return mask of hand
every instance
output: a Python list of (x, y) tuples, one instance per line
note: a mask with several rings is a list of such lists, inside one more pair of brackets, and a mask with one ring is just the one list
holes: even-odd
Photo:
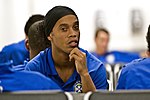
[(77, 48), (75, 48), (70, 52), (69, 59), (70, 57), (70, 61), (74, 59), (75, 60), (75, 64), (77, 72), (82, 76), (88, 74), (88, 71), (86, 61), (86, 54), (81, 51)]
[(94, 84), (88, 72), (86, 60), (86, 54), (81, 51), (77, 48), (74, 48), (70, 53), (69, 57), (71, 62), (73, 59), (75, 62), (76, 69), (79, 74), (81, 78), (82, 88), (83, 93), (85, 93), (89, 91), (96, 91), (95, 85)]

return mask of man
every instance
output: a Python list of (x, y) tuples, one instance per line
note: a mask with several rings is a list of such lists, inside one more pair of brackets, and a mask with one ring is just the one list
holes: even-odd
[(26, 50), (25, 45), (25, 41), (28, 37), (28, 31), (30, 27), (33, 23), (37, 21), (45, 19), (44, 18), (44, 16), (39, 14), (35, 14), (37, 15), (32, 15), (28, 20), (26, 23), (25, 27), (24, 28), (25, 35), (25, 39), (20, 41), (21, 42), (11, 44), (7, 46), (4, 47), (1, 52), (3, 52), (7, 53), (7, 57), (6, 55), (7, 59), (8, 59), (13, 61), (13, 65), (15, 66), (21, 64), (22, 64), (25, 62), (23, 61), (29, 59), (29, 52)]
[(108, 46), (110, 38), (110, 34), (109, 33), (106, 29), (102, 28), (98, 28), (95, 34), (95, 35), (96, 51), (91, 53), (94, 55), (100, 60), (104, 63), (108, 63), (112, 64), (119, 63), (127, 63), (135, 59), (140, 58), (140, 54), (139, 53), (129, 52), (113, 51), (108, 52), (107, 49), (108, 51)]
[[(52, 80), (37, 72), (31, 72), (23, 70), (25, 66), (26, 65), (22, 65), (12, 66), (12, 63), (8, 61), (10, 60), (4, 57), (7, 56), (4, 52), (1, 52), (0, 55), (1, 58), (3, 58), (0, 62), (0, 87), (3, 88), (3, 92), (17, 91), (34, 90), (56, 90), (54, 89), (60, 90), (59, 86), (54, 82)], [(43, 21), (37, 21), (39, 22), (35, 22), (29, 29), (28, 41), (26, 41), (26, 45), (29, 50), (30, 54), (30, 59), (31, 59), (35, 56), (42, 50), (43, 50), (48, 46), (50, 46), (49, 43), (45, 43), (45, 35), (43, 31), (44, 30), (43, 25)]]
[(50, 41), (48, 41), (46, 35), (45, 37), (44, 24), (44, 20), (40, 20), (42, 21), (38, 21), (31, 25), (31, 27), (29, 29), (28, 34), (29, 32), (28, 36), (28, 40), (27, 38), (25, 45), (26, 43), (26, 48), (28, 49), (30, 56), (30, 60), (40, 53), (40, 51), (42, 51), (51, 46)]
[(107, 87), (106, 71), (104, 65), (96, 58), (87, 51), (82, 49), (78, 47), (79, 43), (80, 32), (79, 27), (79, 22), (78, 18), (76, 14), (71, 8), (64, 6), (56, 6), (49, 10), (44, 19), (45, 31), (45, 33), (47, 37), (51, 42), (51, 48), (49, 48), (44, 51), (40, 52), (40, 54), (34, 58), (27, 64), (26, 69), (29, 70), (33, 71), (37, 71), (41, 73), (50, 78), (60, 86), (62, 90), (67, 91), (83, 92), (94, 91), (97, 89), (106, 89)]
[(147, 52), (148, 58), (143, 58), (133, 61), (130, 63), (125, 65), (121, 72), (118, 82), (117, 89), (150, 89), (150, 66), (149, 68), (150, 64), (150, 26), (149, 26), (146, 38), (148, 45), (148, 50)]
[[(26, 39), (25, 44), (26, 48), (29, 52), (30, 60), (40, 53), (40, 51), (42, 51), (51, 46), (50, 41), (48, 41), (46, 36), (45, 35), (44, 28), (44, 24), (43, 20), (39, 21), (38, 21), (32, 24), (29, 29), (28, 32), (28, 37)], [(17, 70), (24, 70), (25, 67), (29, 60), (25, 60), (24, 63), (25, 64), (16, 65), (18, 66), (13, 66), (13, 68), (15, 68)]]

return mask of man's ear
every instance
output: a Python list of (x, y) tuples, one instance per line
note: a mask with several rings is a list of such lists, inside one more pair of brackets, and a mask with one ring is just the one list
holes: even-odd
[(25, 40), (25, 46), (28, 51), (29, 51), (29, 41), (27, 37)]
[(52, 40), (53, 33), (51, 32), (49, 36), (47, 37), (49, 41), (53, 41)]

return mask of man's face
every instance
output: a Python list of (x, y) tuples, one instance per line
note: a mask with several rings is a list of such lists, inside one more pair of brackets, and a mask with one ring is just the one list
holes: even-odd
[(70, 53), (73, 48), (78, 47), (79, 41), (80, 36), (79, 23), (77, 19), (74, 15), (67, 15), (63, 17), (57, 21), (52, 31), (52, 33), (50, 33), (50, 38), (51, 38), (50, 40), (52, 44), (52, 48), (56, 50), (56, 49), (64, 52), (68, 54)]
[(95, 40), (97, 49), (98, 49), (101, 54), (103, 54), (107, 52), (108, 45), (109, 41), (109, 35), (106, 33), (102, 31), (99, 31), (97, 36)]

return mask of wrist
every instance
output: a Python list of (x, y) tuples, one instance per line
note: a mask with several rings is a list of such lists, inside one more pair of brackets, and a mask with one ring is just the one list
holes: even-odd
[(80, 73), (80, 76), (83, 77), (89, 76), (89, 74), (87, 70), (86, 72), (82, 73)]

